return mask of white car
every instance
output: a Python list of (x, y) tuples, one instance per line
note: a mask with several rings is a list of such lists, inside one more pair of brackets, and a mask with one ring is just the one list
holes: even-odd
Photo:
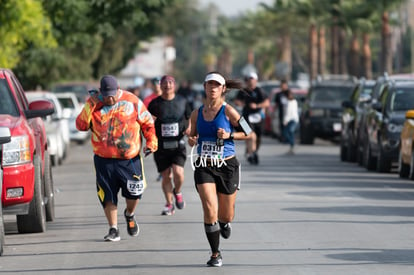
[(55, 110), (53, 114), (44, 118), (46, 133), (48, 141), (48, 149), (51, 160), (52, 165), (60, 165), (67, 155), (70, 144), (69, 129), (69, 124), (68, 119), (65, 119), (63, 115), (63, 109), (58, 99), (54, 93), (47, 91), (26, 91), (26, 96), (29, 102), (39, 99), (44, 99), (48, 100), (53, 103)]
[(81, 131), (77, 130), (76, 125), (76, 118), (80, 112), (83, 106), (78, 100), (76, 94), (71, 92), (65, 93), (57, 93), (56, 95), (61, 104), (63, 108), (63, 115), (69, 122), (70, 136), (70, 140), (81, 144), (85, 143), (89, 139), (90, 135), (90, 131)]

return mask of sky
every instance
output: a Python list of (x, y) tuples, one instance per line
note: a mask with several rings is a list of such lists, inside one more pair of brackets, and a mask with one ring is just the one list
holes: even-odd
[(219, 7), (220, 11), (225, 15), (230, 16), (235, 16), (248, 11), (254, 11), (259, 5), (259, 3), (265, 3), (269, 5), (273, 4), (274, 0), (198, 0), (199, 2), (202, 6), (206, 6), (210, 3), (214, 3), (215, 5)]

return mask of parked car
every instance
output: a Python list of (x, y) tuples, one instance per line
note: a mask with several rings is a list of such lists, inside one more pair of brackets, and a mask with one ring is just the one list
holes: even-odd
[(52, 92), (57, 93), (62, 93), (71, 92), (75, 93), (77, 97), (79, 102), (84, 103), (85, 103), (89, 96), (90, 96), (88, 92), (91, 90), (98, 90), (99, 88), (99, 83), (91, 82), (67, 82), (65, 83), (58, 83), (54, 85), (51, 89)]
[[(10, 129), (7, 127), (0, 127), (0, 147), (4, 144), (10, 142), (11, 140), (11, 136)], [(4, 223), (1, 202), (0, 204), (0, 257), (3, 253), (4, 237)], [(3, 172), (1, 165), (0, 168), (0, 196), (2, 193)], [(0, 161), (1, 159), (1, 153), (0, 155)]]
[(36, 100), (29, 104), (21, 84), (10, 69), (0, 69), (0, 126), (9, 127), (11, 134), (11, 142), (2, 145), (2, 158), (3, 178), (2, 195), (1, 199), (4, 215), (17, 215), (17, 228), (19, 233), (37, 233), (46, 231), (46, 221), (54, 220), (54, 196), (53, 183), (50, 160), (48, 153), (46, 132), (42, 118), (54, 112), (54, 106), (50, 101), (42, 100)]
[(300, 120), (300, 144), (313, 144), (315, 137), (331, 140), (338, 140), (341, 134), (342, 104), (343, 101), (348, 99), (357, 83), (357, 79), (355, 77), (344, 75), (329, 75), (322, 77), (318, 77), (312, 84), (302, 109)]
[(367, 164), (367, 169), (371, 170), (375, 169), (379, 172), (388, 172), (392, 169), (392, 164), (398, 161), (400, 145), (400, 138), (406, 112), (414, 107), (414, 80), (389, 79), (386, 83), (378, 101), (372, 105), (373, 111), (367, 114), (366, 120), (368, 139), (364, 157)]
[(82, 108), (83, 104), (80, 103), (74, 93), (69, 92), (67, 93), (57, 93), (56, 95), (63, 108), (63, 117), (68, 120), (69, 126), (69, 136), (70, 140), (81, 144), (85, 143), (89, 139), (90, 135), (90, 131), (81, 131), (77, 130), (76, 125), (76, 118), (80, 112)]
[(343, 110), (342, 115), (342, 127), (340, 142), (340, 159), (343, 161), (348, 161), (352, 162), (356, 161), (356, 158), (358, 150), (359, 127), (361, 119), (364, 113), (365, 107), (367, 103), (371, 99), (373, 88), (375, 81), (373, 80), (369, 80), (361, 79), (357, 85), (352, 93), (350, 98), (342, 103)]
[[(280, 127), (279, 112), (278, 108), (275, 103), (275, 99), (277, 94), (281, 91), (280, 88), (274, 88), (269, 95), (270, 106), (266, 109), (265, 116), (265, 121), (264, 132), (269, 135), (276, 138), (281, 139), (282, 134), (280, 131)], [(302, 107), (308, 92), (308, 90), (302, 88), (297, 85), (293, 84), (289, 84), (289, 88), (292, 92), (296, 99), (298, 103), (298, 107), (299, 115), (301, 114)], [(299, 133), (299, 125), (297, 128), (297, 133)]]
[(53, 104), (55, 110), (53, 114), (49, 116), (43, 118), (46, 130), (48, 140), (49, 152), (51, 162), (53, 166), (57, 165), (61, 165), (63, 160), (65, 159), (68, 153), (70, 144), (70, 136), (69, 121), (64, 116), (63, 112), (63, 108), (60, 103), (57, 97), (54, 93), (47, 91), (26, 91), (26, 95), (29, 101), (30, 102), (41, 99), (48, 100)]
[(414, 180), (414, 145), (413, 141), (414, 137), (414, 109), (410, 109), (412, 110), (407, 111), (405, 115), (405, 119), (401, 133), (400, 138), (400, 145), (398, 161), (398, 170), (400, 178), (405, 178), (409, 177), (410, 179)]
[(369, 161), (368, 156), (370, 155), (368, 151), (369, 147), (368, 145), (369, 135), (368, 131), (369, 125), (367, 120), (367, 116), (373, 117), (376, 116), (381, 116), (380, 111), (375, 109), (374, 105), (378, 102), (385, 87), (390, 80), (402, 81), (407, 80), (414, 79), (414, 74), (401, 74), (389, 75), (385, 72), (384, 75), (379, 76), (376, 80), (375, 84), (372, 90), (371, 98), (367, 101), (362, 112), (361, 117), (358, 128), (359, 129), (358, 134), (359, 134), (357, 144), (357, 154), (356, 159), (359, 165), (366, 167), (368, 170), (372, 170), (376, 169), (374, 161)]

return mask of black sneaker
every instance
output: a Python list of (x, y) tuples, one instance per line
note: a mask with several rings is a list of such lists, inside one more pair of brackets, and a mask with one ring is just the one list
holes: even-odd
[(175, 191), (175, 187), (173, 190), (173, 195), (174, 193), (176, 207), (179, 209), (183, 209), (185, 206), (185, 200), (184, 202), (182, 193), (178, 193), (178, 195)]
[(125, 208), (124, 213), (124, 215), (126, 220), (127, 226), (127, 231), (129, 235), (133, 236), (137, 236), (139, 233), (139, 226), (136, 222), (133, 214), (132, 216), (127, 216), (126, 213), (127, 210)]
[(104, 238), (105, 241), (110, 241), (114, 242), (116, 241), (120, 241), (119, 229), (118, 229), (111, 227), (109, 230), (109, 232)]
[(253, 164), (258, 165), (259, 163), (259, 159), (257, 154), (256, 151), (253, 155)]
[(212, 255), (210, 259), (207, 263), (208, 266), (214, 267), (218, 267), (222, 266), (222, 257), (220, 251), (215, 257), (213, 256)]
[(221, 235), (224, 239), (228, 239), (230, 237), (231, 233), (231, 224), (229, 223), (220, 223), (222, 222), (219, 223), (220, 227), (220, 231)]

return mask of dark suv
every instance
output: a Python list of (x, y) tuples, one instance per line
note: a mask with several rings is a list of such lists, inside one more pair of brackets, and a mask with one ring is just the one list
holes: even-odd
[(392, 169), (392, 164), (398, 161), (400, 142), (400, 137), (405, 117), (406, 112), (414, 107), (414, 79), (389, 79), (384, 85), (383, 90), (377, 102), (372, 104), (372, 110), (366, 116), (366, 123), (367, 138), (364, 153), (364, 159), (367, 169), (371, 170), (375, 169), (379, 172), (388, 172)]
[(352, 162), (356, 161), (356, 158), (358, 150), (359, 129), (360, 123), (363, 116), (366, 108), (366, 104), (371, 100), (373, 88), (375, 81), (371, 80), (361, 79), (356, 87), (352, 93), (350, 98), (342, 103), (343, 108), (342, 121), (342, 129), (340, 143), (340, 157), (342, 161), (348, 161)]
[(348, 100), (353, 90), (357, 83), (357, 78), (345, 75), (327, 75), (329, 76), (320, 77), (313, 82), (303, 106), (300, 118), (300, 144), (313, 144), (315, 137), (332, 140), (339, 139), (341, 131), (342, 102)]

